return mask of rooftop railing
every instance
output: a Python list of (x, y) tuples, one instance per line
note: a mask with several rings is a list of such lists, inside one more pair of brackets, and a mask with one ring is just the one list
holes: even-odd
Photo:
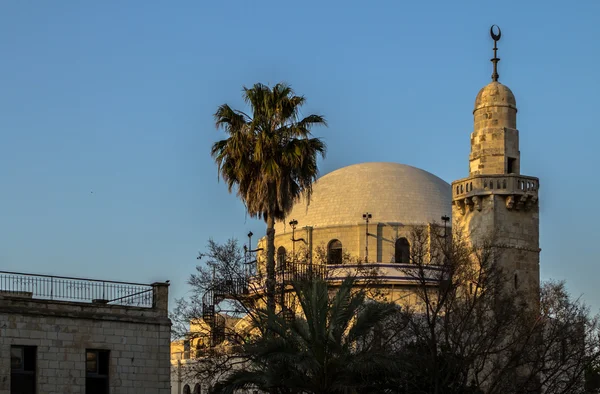
[(0, 271), (0, 296), (9, 296), (36, 299), (115, 305), (152, 308), (154, 299), (153, 285), (144, 284), (66, 277)]
[(452, 183), (452, 191), (454, 197), (467, 196), (470, 194), (489, 193), (510, 194), (537, 193), (539, 186), (539, 180), (534, 177), (512, 174), (491, 174), (487, 175), (476, 175), (472, 177), (459, 180)]

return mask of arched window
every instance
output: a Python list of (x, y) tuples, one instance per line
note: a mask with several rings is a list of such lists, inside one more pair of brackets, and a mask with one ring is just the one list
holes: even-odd
[(277, 266), (281, 269), (285, 269), (286, 255), (286, 249), (282, 246), (280, 246), (277, 250)]
[(398, 238), (395, 243), (395, 263), (410, 263), (410, 244), (406, 238)]
[(518, 280), (518, 276), (515, 272), (514, 277), (514, 288), (517, 289), (518, 289), (518, 284), (519, 286)]
[(336, 265), (342, 264), (342, 244), (339, 240), (335, 239), (330, 241), (328, 245), (328, 249), (327, 260), (328, 264), (338, 264)]
[(194, 387), (194, 389), (193, 394), (201, 394), (201, 385), (198, 383), (196, 383)]
[(187, 384), (186, 384), (183, 389), (183, 394), (191, 394), (191, 390), (189, 385)]

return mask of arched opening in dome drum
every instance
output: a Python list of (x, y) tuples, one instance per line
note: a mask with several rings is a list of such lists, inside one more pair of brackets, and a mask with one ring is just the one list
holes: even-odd
[(183, 389), (183, 394), (191, 394), (191, 390), (189, 385), (187, 384), (186, 384)]
[(280, 269), (285, 269), (286, 253), (286, 249), (282, 246), (280, 246), (277, 250), (277, 267)]
[(395, 263), (410, 263), (410, 244), (406, 238), (402, 237), (403, 238), (398, 238), (395, 242)]
[(193, 394), (201, 394), (201, 387), (199, 383), (196, 383), (194, 389)]
[(342, 264), (342, 244), (339, 240), (335, 239), (329, 242), (328, 246), (327, 263), (337, 265)]

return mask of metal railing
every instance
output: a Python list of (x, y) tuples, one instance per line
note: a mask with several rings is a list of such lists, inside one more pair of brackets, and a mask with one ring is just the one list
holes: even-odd
[(327, 277), (328, 267), (322, 264), (313, 264), (301, 262), (286, 262), (284, 265), (279, 267), (276, 273), (277, 280), (289, 283), (295, 281), (319, 279), (324, 279)]
[(56, 276), (0, 271), (0, 296), (10, 296), (37, 299), (104, 304), (153, 308), (154, 293), (152, 285), (133, 283)]

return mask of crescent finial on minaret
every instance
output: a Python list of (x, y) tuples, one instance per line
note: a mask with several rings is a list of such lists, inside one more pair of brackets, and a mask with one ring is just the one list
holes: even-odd
[(490, 34), (492, 38), (494, 41), (494, 56), (491, 60), (493, 64), (493, 69), (492, 80), (496, 82), (498, 81), (499, 75), (497, 71), (497, 64), (500, 60), (501, 59), (497, 57), (497, 42), (500, 40), (501, 36), (501, 31), (498, 25), (492, 25), (490, 29)]

